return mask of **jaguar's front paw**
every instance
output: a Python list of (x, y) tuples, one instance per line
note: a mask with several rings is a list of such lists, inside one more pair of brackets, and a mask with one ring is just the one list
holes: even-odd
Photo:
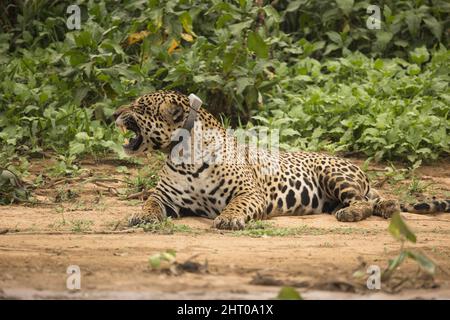
[(343, 222), (353, 222), (360, 221), (372, 215), (373, 210), (371, 204), (367, 202), (354, 202), (349, 206), (336, 211), (335, 215), (337, 220)]
[(218, 229), (233, 230), (241, 230), (245, 228), (245, 217), (228, 215), (222, 215), (224, 214), (217, 216), (214, 221), (213, 226)]
[(162, 216), (159, 215), (154, 213), (150, 213), (142, 211), (139, 212), (134, 214), (128, 219), (128, 226), (131, 227), (143, 224), (152, 223), (157, 223), (163, 220)]

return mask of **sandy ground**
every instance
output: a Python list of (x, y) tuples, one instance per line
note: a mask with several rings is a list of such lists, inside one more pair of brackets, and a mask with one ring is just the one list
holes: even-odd
[[(265, 234), (219, 231), (211, 229), (212, 221), (201, 218), (185, 218), (175, 221), (171, 231), (163, 230), (147, 232), (142, 229), (117, 230), (118, 222), (140, 208), (141, 200), (120, 200), (125, 196), (117, 196), (129, 187), (124, 181), (139, 174), (140, 166), (131, 167), (127, 173), (117, 173), (117, 164), (86, 162), (81, 166), (86, 169), (79, 179), (50, 179), (45, 173), (51, 162), (46, 160), (31, 162), (29, 182), (44, 172), (44, 182), (34, 193), (41, 203), (37, 205), (12, 205), (0, 207), (0, 298), (68, 298), (207, 299), (227, 298), (236, 299), (274, 298), (282, 286), (293, 286), (307, 299), (324, 298), (328, 299), (429, 298), (450, 299), (450, 214), (427, 215), (401, 214), (417, 235), (417, 243), (405, 245), (425, 254), (435, 262), (437, 270), (433, 277), (421, 272), (414, 261), (406, 261), (392, 277), (381, 284), (381, 290), (369, 290), (366, 286), (368, 265), (377, 265), (383, 270), (391, 259), (399, 253), (400, 245), (386, 230), (390, 222), (376, 216), (357, 223), (340, 223), (332, 216), (325, 214), (312, 216), (280, 217), (269, 220), (271, 233)], [(412, 196), (419, 198), (427, 196), (448, 197), (450, 189), (450, 161), (444, 161), (438, 165), (421, 167), (416, 173), (428, 187)], [(406, 189), (412, 183), (408, 178), (391, 185), (383, 176), (375, 177), (385, 166), (370, 166), (376, 182), (381, 183), (382, 192), (393, 197), (402, 197), (400, 190)], [(176, 250), (176, 260), (171, 269), (154, 270), (149, 266), (149, 257), (170, 249)], [(81, 290), (72, 292), (66, 288), (66, 270), (69, 265), (78, 265), (81, 270)], [(117, 179), (103, 182), (104, 177)]]

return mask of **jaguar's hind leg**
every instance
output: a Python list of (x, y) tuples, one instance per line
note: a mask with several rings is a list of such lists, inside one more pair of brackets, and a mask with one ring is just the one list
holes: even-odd
[(395, 200), (386, 199), (382, 199), (379, 195), (376, 190), (372, 189), (371, 189), (367, 196), (368, 200), (373, 203), (373, 215), (382, 217), (386, 219), (391, 218), (394, 213), (399, 212), (400, 212), (400, 207), (399, 203)]
[(357, 167), (346, 161), (332, 160), (336, 162), (320, 167), (319, 180), (324, 187), (327, 200), (339, 203), (338, 208), (334, 213), (337, 220), (347, 222), (360, 221), (372, 215), (373, 211), (373, 204), (369, 202), (366, 196), (370, 188), (367, 176)]
[(344, 222), (352, 222), (359, 221), (365, 219), (369, 217), (373, 214), (373, 203), (368, 201), (367, 197), (361, 195), (361, 190), (358, 186), (346, 184), (345, 188), (339, 189), (339, 194), (335, 194), (342, 204), (343, 208), (339, 209), (335, 212), (336, 220)]
[[(357, 180), (353, 178), (347, 173), (341, 172), (343, 173), (336, 172), (338, 173), (332, 173), (324, 177), (323, 180), (326, 187), (325, 191), (329, 199), (339, 202), (338, 208), (334, 213), (337, 220), (344, 222), (351, 222), (363, 220), (372, 215), (373, 211), (373, 204), (367, 200), (365, 196), (368, 191), (368, 180)], [(356, 166), (354, 170), (358, 170)]]
[(379, 216), (384, 218), (386, 219), (391, 218), (394, 213), (399, 212), (400, 212), (400, 207), (399, 203), (395, 200), (381, 199), (377, 199), (373, 204), (373, 215)]
[(362, 198), (357, 196), (352, 199), (344, 200), (344, 206), (346, 201), (348, 202), (348, 206), (339, 210), (335, 212), (336, 217), (339, 221), (348, 222), (360, 221), (372, 215), (378, 216), (382, 217), (386, 219), (390, 218), (395, 213), (400, 211), (400, 206), (398, 202), (394, 200), (383, 199), (379, 196), (375, 190), (370, 190), (366, 196)]

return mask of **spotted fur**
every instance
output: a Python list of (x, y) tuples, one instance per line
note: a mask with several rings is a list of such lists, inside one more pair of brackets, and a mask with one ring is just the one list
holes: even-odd
[[(221, 229), (242, 229), (250, 219), (264, 219), (279, 215), (305, 215), (326, 212), (334, 214), (339, 221), (358, 221), (373, 215), (389, 218), (393, 213), (401, 210), (416, 213), (450, 212), (450, 201), (436, 201), (413, 204), (398, 204), (395, 200), (382, 200), (370, 186), (366, 174), (356, 166), (344, 159), (323, 154), (300, 152), (272, 154), (268, 152), (249, 148), (230, 148), (230, 144), (234, 146), (238, 143), (234, 140), (223, 145), (235, 161), (230, 163), (210, 164), (206, 161), (192, 164), (176, 164), (167, 155), (165, 164), (160, 173), (160, 181), (145, 204), (143, 210), (133, 215), (129, 220), (130, 225), (160, 220), (167, 216), (178, 217), (189, 215), (205, 216), (214, 219), (214, 226)], [(119, 108), (115, 113), (116, 123), (120, 126), (131, 127), (137, 125), (142, 142), (125, 149), (131, 155), (159, 150), (169, 155), (171, 151), (171, 135), (182, 126), (190, 111), (188, 96), (172, 91), (158, 91), (139, 98), (130, 105)], [(204, 128), (215, 128), (220, 135), (213, 138), (225, 143), (226, 131), (215, 118), (204, 109), (200, 109), (197, 116), (197, 120)], [(279, 165), (275, 173), (267, 165), (277, 161)], [(212, 140), (204, 137), (203, 145), (209, 147)], [(262, 160), (255, 163), (254, 158)]]

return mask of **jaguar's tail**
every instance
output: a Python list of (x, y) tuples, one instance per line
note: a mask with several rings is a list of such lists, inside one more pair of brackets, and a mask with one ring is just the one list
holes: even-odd
[(436, 213), (441, 212), (450, 212), (450, 200), (433, 200), (429, 201), (425, 201), (416, 203), (408, 204), (400, 204), (401, 211), (406, 212), (422, 214)]

